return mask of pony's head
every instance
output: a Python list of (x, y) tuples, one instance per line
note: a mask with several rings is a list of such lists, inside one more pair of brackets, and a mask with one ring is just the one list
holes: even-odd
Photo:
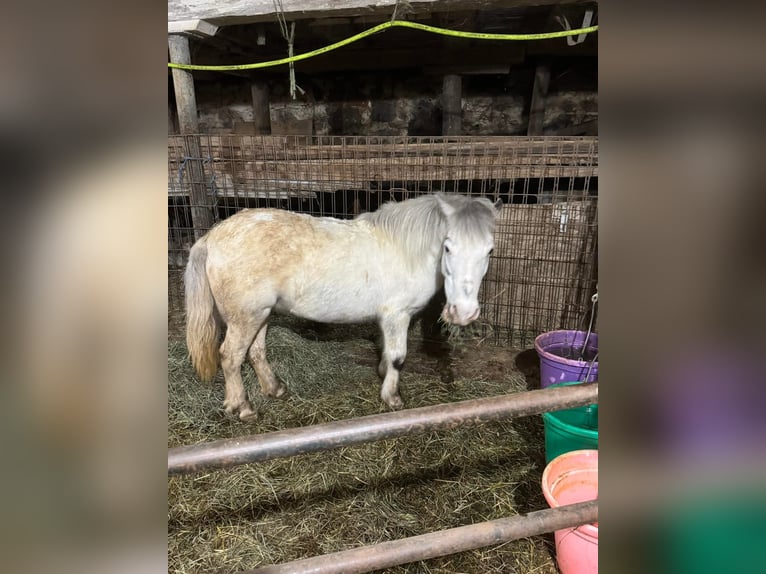
[(462, 196), (436, 195), (439, 206), (446, 219), (447, 225), (447, 233), (442, 247), (441, 262), (441, 270), (444, 277), (444, 288), (447, 301), (441, 315), (446, 322), (461, 326), (467, 325), (477, 319), (480, 313), (478, 298), (479, 287), (488, 267), (490, 255), (494, 246), (493, 235), (496, 216), (502, 208), (502, 202), (493, 203), (485, 198), (470, 198)]

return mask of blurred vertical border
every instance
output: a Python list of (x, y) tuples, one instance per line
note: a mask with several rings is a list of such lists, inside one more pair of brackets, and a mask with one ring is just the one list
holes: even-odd
[(766, 94), (766, 36), (762, 31), (764, 7), (726, 3), (621, 3), (604, 4), (599, 13), (601, 196), (600, 210), (600, 330), (601, 418), (600, 561), (603, 572), (707, 573), (720, 572), (766, 572), (766, 559), (761, 547), (766, 535), (766, 382), (763, 375), (766, 280), (762, 215), (765, 211), (763, 141), (765, 118), (762, 103)]
[(166, 572), (166, 386), (165, 382), (166, 284), (165, 266), (167, 31), (165, 2), (106, 3), (77, 1), (64, 3), (45, 1), (4, 6), (0, 31), (0, 154), (2, 202), (0, 233), (2, 277), (4, 383), (0, 388), (0, 441), (3, 455), (0, 489), (2, 514), (0, 568), (6, 572)]

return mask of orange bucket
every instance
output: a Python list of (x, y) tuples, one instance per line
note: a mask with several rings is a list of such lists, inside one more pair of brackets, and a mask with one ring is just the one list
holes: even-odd
[[(565, 453), (553, 459), (545, 468), (542, 478), (542, 489), (547, 502), (551, 508), (598, 499), (598, 450), (577, 450)], [(598, 574), (598, 522), (555, 531), (556, 554), (557, 562), (562, 574)]]

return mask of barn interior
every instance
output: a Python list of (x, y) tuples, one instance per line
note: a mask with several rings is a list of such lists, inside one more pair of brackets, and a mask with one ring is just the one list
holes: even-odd
[[(497, 228), (495, 252), (481, 290), (482, 316), (473, 326), (449, 331), (427, 312), (413, 324), (401, 388), (407, 409), (540, 388), (538, 358), (531, 344), (539, 333), (560, 328), (586, 328), (595, 313), (598, 179), (597, 34), (528, 41), (492, 41), (451, 37), (396, 26), (319, 56), (286, 65), (225, 71), (168, 69), (169, 316), (168, 365), (168, 448), (385, 412), (375, 367), (381, 349), (376, 325), (326, 326), (279, 315), (270, 322), (266, 351), (276, 374), (290, 388), (286, 399), (260, 397), (254, 371), (246, 364), (242, 372), (259, 420), (245, 423), (222, 412), (223, 380), (220, 372), (213, 384), (201, 383), (192, 368), (184, 341), (183, 270), (190, 245), (213, 224), (246, 207), (277, 207), (316, 215), (350, 218), (383, 204), (437, 191), (487, 197), (505, 204)], [(429, 433), (168, 480), (168, 555), (170, 572), (235, 572), (546, 508), (539, 484), (545, 462), (542, 418), (534, 416), (477, 427)], [(395, 19), (468, 32), (514, 34), (554, 32), (597, 24), (596, 2), (426, 0), (418, 2), (329, 0), (212, 3), (168, 1), (169, 62), (214, 66), (247, 65), (316, 50)], [(552, 533), (396, 567), (388, 572), (557, 572)]]

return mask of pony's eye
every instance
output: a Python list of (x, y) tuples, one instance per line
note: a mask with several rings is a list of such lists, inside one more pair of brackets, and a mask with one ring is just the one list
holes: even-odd
[(450, 251), (449, 247), (445, 245), (444, 248), (446, 253), (450, 253)]
[(494, 253), (494, 248), (493, 248), (489, 251), (488, 255), (492, 255), (493, 251)]

